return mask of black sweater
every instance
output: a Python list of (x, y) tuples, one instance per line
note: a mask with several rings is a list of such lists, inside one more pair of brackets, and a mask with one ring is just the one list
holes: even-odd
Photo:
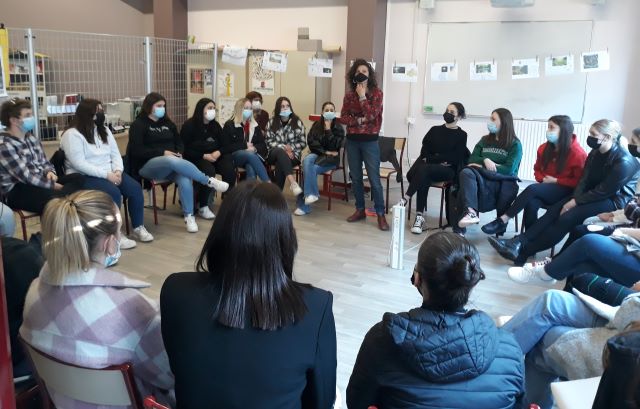
[(250, 141), (248, 141), (248, 137), (245, 135), (243, 126), (237, 126), (233, 120), (228, 120), (225, 124), (222, 130), (221, 146), (220, 150), (223, 154), (228, 153), (232, 153), (239, 150), (247, 149), (247, 142), (251, 142), (257, 150), (257, 152), (264, 160), (267, 156), (267, 148), (263, 133), (259, 126), (255, 126), (253, 129), (253, 134)]
[(452, 129), (448, 128), (444, 125), (432, 127), (423, 138), (421, 151), (419, 159), (425, 159), (428, 164), (438, 164), (446, 162), (453, 166), (457, 169), (464, 163), (467, 150), (467, 133), (460, 128)]
[(156, 157), (163, 156), (166, 150), (174, 152), (182, 153), (183, 149), (183, 145), (176, 126), (171, 120), (164, 118), (157, 121), (152, 121), (149, 117), (141, 116), (136, 119), (131, 125), (129, 132), (129, 140), (126, 151), (128, 162), (127, 171), (133, 178), (139, 178), (139, 171), (146, 163), (149, 160)]
[(322, 120), (313, 124), (307, 136), (307, 145), (312, 153), (319, 155), (324, 155), (326, 151), (332, 151), (339, 152), (343, 144), (345, 133), (343, 127), (334, 119), (330, 130), (324, 130), (324, 121)]
[(196, 162), (202, 159), (203, 155), (211, 153), (215, 151), (220, 150), (222, 142), (222, 126), (215, 120), (206, 125), (204, 123), (200, 124), (196, 124), (193, 118), (189, 118), (182, 126), (180, 134), (184, 147), (184, 158), (192, 162)]

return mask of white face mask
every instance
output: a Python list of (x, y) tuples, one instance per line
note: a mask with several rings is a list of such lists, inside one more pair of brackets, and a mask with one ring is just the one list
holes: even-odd
[(261, 109), (261, 102), (259, 100), (256, 100), (252, 101), (252, 108), (253, 110), (257, 110)]
[(205, 118), (209, 121), (211, 121), (215, 119), (215, 115), (216, 113), (215, 109), (208, 109), (205, 114)]

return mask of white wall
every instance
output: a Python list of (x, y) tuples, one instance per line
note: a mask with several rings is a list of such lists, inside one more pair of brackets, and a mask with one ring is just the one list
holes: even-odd
[[(637, 18), (640, 14), (640, 0), (608, 0), (605, 6), (591, 6), (589, 0), (537, 0), (534, 7), (515, 9), (499, 9), (491, 7), (488, 0), (437, 0), (435, 10), (416, 9), (416, 1), (400, 0), (389, 0), (385, 79), (384, 133), (388, 136), (407, 136), (406, 117), (414, 117), (416, 122), (409, 132), (409, 152), (413, 159), (418, 153), (422, 138), (430, 126), (443, 123), (441, 116), (426, 116), (421, 113), (425, 72), (429, 71), (425, 66), (428, 22), (524, 21), (573, 20), (594, 20), (593, 50), (609, 49), (611, 57), (611, 71), (588, 74), (584, 122), (589, 123), (601, 118), (608, 118), (622, 121), (626, 135), (635, 127), (640, 126), (640, 74), (638, 67), (640, 62), (640, 27), (637, 23)], [(417, 84), (391, 83), (391, 69), (394, 61), (401, 62), (418, 61), (420, 75)], [(486, 131), (485, 119), (468, 119), (460, 124), (468, 132), (470, 149)], [(457, 42), (464, 42), (465, 38), (451, 38), (450, 43), (453, 48)], [(501, 105), (500, 101), (495, 101), (496, 108)]]
[[(309, 27), (310, 39), (322, 39), (323, 47), (332, 46), (341, 46), (344, 52), (334, 57), (334, 75), (332, 81), (332, 99), (340, 110), (344, 94), (345, 52), (347, 29), (347, 10), (346, 1), (331, 2), (329, 6), (279, 7), (261, 8), (262, 2), (253, 2), (257, 7), (251, 7), (243, 2), (237, 2), (237, 7), (220, 8), (219, 2), (210, 2), (206, 0), (189, 0), (188, 20), (189, 34), (196, 36), (196, 41), (201, 41), (268, 49), (297, 50), (297, 27)], [(216, 7), (215, 11), (207, 9)]]

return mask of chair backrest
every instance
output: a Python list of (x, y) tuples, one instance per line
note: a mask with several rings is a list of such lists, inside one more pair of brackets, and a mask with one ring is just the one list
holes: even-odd
[(64, 151), (60, 148), (54, 153), (50, 159), (51, 164), (53, 165), (55, 170), (58, 177), (64, 176), (66, 172), (66, 168), (65, 163), (66, 155)]
[(5, 288), (5, 284), (3, 266), (2, 249), (0, 245), (0, 408), (15, 409), (15, 404), (14, 387), (10, 339), (9, 334), (8, 313)]
[(381, 163), (390, 162), (395, 170), (401, 173), (402, 171), (402, 165), (406, 143), (406, 138), (400, 137), (379, 137), (380, 157)]
[[(66, 363), (37, 350), (22, 340), (26, 351), (33, 365), (43, 394), (55, 392), (69, 398), (97, 405), (130, 406), (137, 408), (143, 408), (134, 382), (132, 369), (130, 364), (117, 365), (101, 369), (86, 368)], [(43, 396), (47, 401), (50, 397)]]

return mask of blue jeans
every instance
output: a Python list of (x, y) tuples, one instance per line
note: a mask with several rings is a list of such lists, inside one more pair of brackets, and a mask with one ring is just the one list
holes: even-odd
[(256, 180), (256, 175), (264, 182), (270, 181), (265, 167), (261, 159), (256, 153), (245, 150), (239, 150), (232, 153), (233, 160), (235, 167), (243, 167), (246, 172), (246, 178), (249, 180)]
[(319, 155), (311, 153), (306, 156), (302, 163), (304, 180), (304, 193), (297, 196), (297, 207), (307, 213), (311, 212), (311, 207), (305, 204), (304, 199), (306, 197), (312, 195), (319, 197), (318, 176), (319, 175), (335, 168), (338, 167), (334, 165), (324, 166), (315, 165), (315, 161)]
[(126, 173), (122, 173), (122, 183), (117, 186), (108, 180), (102, 178), (87, 176), (85, 178), (84, 189), (98, 190), (109, 194), (118, 208), (121, 206), (123, 197), (127, 199), (127, 207), (131, 218), (131, 222), (134, 229), (144, 224), (144, 198), (142, 190), (142, 186)]
[(596, 314), (573, 294), (557, 290), (548, 290), (530, 302), (507, 322), (502, 328), (512, 333), (526, 356), (525, 362), (526, 398), (527, 403), (537, 403), (543, 408), (551, 408), (553, 403), (550, 390), (550, 383), (559, 378), (566, 378), (565, 371), (546, 355), (546, 349), (550, 346), (564, 333), (579, 328), (591, 328), (603, 326), (608, 322)]
[(193, 181), (197, 182), (204, 185), (208, 183), (209, 177), (198, 169), (194, 164), (184, 159), (172, 156), (161, 156), (150, 159), (139, 171), (140, 176), (146, 179), (153, 180), (168, 180), (174, 182), (178, 187), (181, 205), (184, 215), (190, 215), (194, 213)]
[(15, 232), (15, 218), (13, 212), (10, 207), (0, 202), (0, 237), (12, 237)]
[(370, 184), (376, 212), (379, 215), (384, 215), (385, 208), (382, 185), (380, 179), (380, 151), (378, 141), (366, 142), (355, 141), (348, 139), (346, 141), (346, 147), (352, 187), (354, 193), (356, 209), (361, 210), (365, 210), (364, 189), (362, 163), (364, 162)]
[(555, 257), (552, 262), (545, 266), (545, 270), (548, 275), (559, 280), (582, 273), (593, 273), (600, 276), (610, 278), (622, 285), (629, 287), (640, 280), (640, 259), (626, 250), (625, 246), (615, 241), (609, 237), (598, 234), (587, 234), (577, 240)]

